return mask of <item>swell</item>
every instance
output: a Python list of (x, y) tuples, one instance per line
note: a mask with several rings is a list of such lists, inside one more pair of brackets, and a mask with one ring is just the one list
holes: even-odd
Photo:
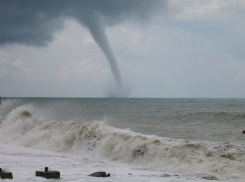
[(178, 121), (186, 122), (199, 121), (210, 121), (226, 122), (237, 121), (244, 120), (245, 118), (245, 113), (241, 112), (236, 113), (226, 112), (196, 112), (192, 113), (177, 115), (164, 118), (167, 120)]
[(34, 118), (30, 110), (27, 106), (20, 106), (9, 113), (6, 117), (1, 119), (0, 132), (0, 142), (40, 149), (50, 150), (60, 152), (65, 152), (83, 156), (91, 157), (99, 159), (106, 159), (121, 162), (130, 163), (158, 170), (162, 169), (167, 171), (178, 172), (185, 174), (201, 174), (206, 173), (215, 175), (222, 179), (237, 181), (245, 177), (244, 171), (245, 165), (245, 149), (242, 145), (208, 143), (202, 142), (195, 142), (183, 140), (178, 140), (149, 135), (145, 135), (133, 132), (128, 129), (120, 129), (106, 125), (104, 121), (95, 121), (91, 123), (84, 122), (79, 120), (75, 121), (62, 122), (51, 120)]

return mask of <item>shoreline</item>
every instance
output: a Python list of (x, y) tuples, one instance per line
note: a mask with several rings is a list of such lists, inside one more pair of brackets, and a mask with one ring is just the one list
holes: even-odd
[[(195, 180), (192, 176), (164, 173), (155, 171), (150, 171), (134, 168), (136, 169), (130, 169), (127, 165), (123, 166), (119, 166), (115, 163), (111, 162), (99, 161), (93, 161), (89, 159), (77, 156), (67, 154), (34, 149), (6, 144), (0, 143), (0, 162), (2, 168), (13, 173), (13, 178), (10, 182), (42, 181), (47, 179), (35, 176), (35, 171), (39, 170), (43, 170), (45, 166), (48, 166), (50, 170), (56, 170), (60, 171), (61, 175), (61, 179), (54, 179), (61, 182), (66, 181), (84, 181), (93, 182), (102, 180), (106, 180), (104, 178), (100, 178), (88, 176), (90, 174), (97, 171), (105, 171), (111, 174), (110, 178), (106, 178), (107, 181), (123, 182), (128, 181), (128, 182), (149, 181), (157, 181), (168, 182), (173, 181), (179, 182), (183, 181), (190, 182), (196, 182), (200, 181), (196, 178)], [(201, 178), (200, 182), (204, 180)], [(213, 182), (217, 182), (214, 179)]]

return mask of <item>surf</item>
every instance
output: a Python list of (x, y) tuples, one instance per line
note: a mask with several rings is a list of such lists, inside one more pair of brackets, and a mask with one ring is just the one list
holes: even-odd
[(245, 167), (245, 149), (242, 145), (228, 144), (222, 144), (207, 142), (199, 142), (177, 139), (165, 138), (154, 135), (148, 135), (134, 132), (129, 129), (120, 129), (109, 125), (104, 121), (85, 122), (81, 120), (59, 121), (34, 117), (29, 105), (21, 105), (14, 109), (5, 117), (1, 118), (0, 131), (0, 142), (15, 145), (38, 149), (64, 153), (101, 160), (107, 160), (121, 163), (125, 163), (138, 166), (145, 166), (142, 168), (149, 169), (160, 170), (185, 174), (199, 174), (206, 173), (214, 175), (221, 179), (241, 179), (245, 177), (243, 170)]

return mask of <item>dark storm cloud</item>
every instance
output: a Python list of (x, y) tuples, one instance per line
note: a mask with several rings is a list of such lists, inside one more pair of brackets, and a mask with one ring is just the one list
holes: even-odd
[(154, 13), (163, 1), (159, 0), (86, 0), (35, 0), (0, 0), (0, 44), (11, 43), (18, 43), (37, 46), (45, 46), (48, 42), (53, 40), (53, 34), (63, 28), (63, 20), (67, 17), (75, 19), (88, 28), (92, 26), (90, 22), (94, 20), (94, 16), (98, 16), (102, 18), (107, 25), (113, 25), (127, 19), (132, 18), (141, 21), (147, 19), (150, 13)]
[(104, 54), (108, 61), (113, 75), (118, 87), (119, 92), (122, 93), (122, 81), (120, 71), (118, 67), (116, 59), (111, 49), (105, 33), (105, 25), (112, 25), (120, 22), (126, 19), (132, 18), (141, 21), (147, 18), (149, 14), (155, 11), (163, 1), (159, 0), (68, 0), (2, 0), (0, 3), (0, 44), (11, 43), (20, 43), (28, 45), (41, 46), (46, 45), (48, 42), (53, 40), (53, 33), (63, 28), (62, 27), (64, 19), (68, 17), (74, 19), (83, 25), (88, 28), (93, 38)]

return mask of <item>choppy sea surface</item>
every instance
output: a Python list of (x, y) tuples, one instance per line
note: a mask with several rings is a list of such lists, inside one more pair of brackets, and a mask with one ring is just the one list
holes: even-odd
[(245, 99), (132, 99), (78, 98), (2, 98), (0, 109), (0, 163), (2, 168), (13, 172), (14, 176), (13, 181), (42, 181), (42, 178), (35, 177), (35, 170), (41, 170), (47, 166), (54, 170), (59, 170), (61, 174), (61, 181), (97, 181), (102, 179), (86, 176), (97, 171), (106, 171), (112, 175), (104, 181), (153, 181), (180, 182), (205, 181), (209, 180), (218, 181), (245, 181), (245, 134), (241, 134), (245, 127)]

